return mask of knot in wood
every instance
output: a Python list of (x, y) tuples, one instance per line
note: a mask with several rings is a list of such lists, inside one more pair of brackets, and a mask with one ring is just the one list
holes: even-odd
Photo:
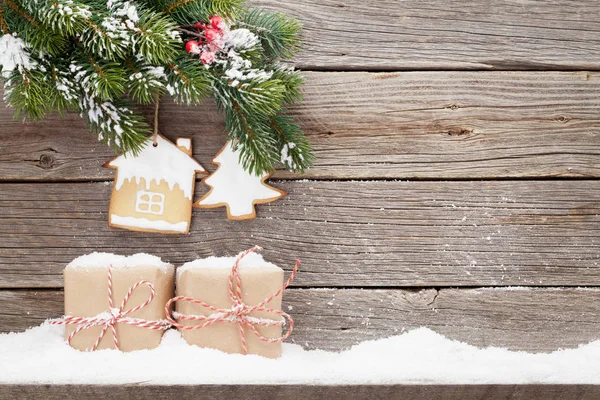
[(38, 166), (41, 168), (45, 169), (49, 169), (53, 167), (56, 161), (55, 157), (49, 154), (42, 154), (38, 162)]
[(403, 296), (406, 301), (413, 306), (419, 308), (427, 308), (433, 305), (439, 294), (438, 290), (434, 289), (422, 289), (418, 290), (408, 290), (403, 292)]
[(450, 128), (446, 133), (447, 135), (452, 136), (460, 136), (471, 135), (473, 132), (473, 130), (465, 128)]

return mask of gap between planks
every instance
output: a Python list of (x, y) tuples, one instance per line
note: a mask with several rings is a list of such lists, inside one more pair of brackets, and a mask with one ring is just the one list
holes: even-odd
[[(531, 177), (477, 177), (473, 178), (463, 177), (435, 178), (418, 178), (420, 177), (402, 179), (396, 178), (358, 177), (359, 178), (347, 177), (334, 178), (318, 177), (306, 178), (300, 175), (286, 177), (272, 178), (267, 181), (271, 184), (283, 183), (287, 181), (312, 182), (447, 182), (484, 182), (495, 181), (522, 182), (545, 181), (591, 181), (600, 180), (600, 176), (561, 176), (553, 177), (549, 176), (532, 179)], [(49, 183), (56, 184), (80, 183), (84, 182), (113, 183), (114, 178), (93, 178), (89, 179), (39, 180), (41, 181), (22, 180), (0, 180), (0, 185), (5, 184), (47, 184)], [(202, 182), (203, 176), (199, 176), (195, 178), (197, 183)]]

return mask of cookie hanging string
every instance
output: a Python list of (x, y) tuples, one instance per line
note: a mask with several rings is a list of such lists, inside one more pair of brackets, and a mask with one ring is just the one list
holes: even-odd
[(155, 104), (154, 123), (153, 144), (154, 148), (158, 146), (158, 140), (157, 142), (158, 134), (158, 127), (159, 111), (159, 107), (160, 101), (158, 96), (157, 94)]

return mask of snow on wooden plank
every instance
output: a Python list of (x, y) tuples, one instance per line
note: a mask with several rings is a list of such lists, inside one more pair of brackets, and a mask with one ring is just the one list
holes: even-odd
[[(307, 349), (341, 350), (363, 341), (389, 337), (420, 327), (426, 327), (446, 337), (480, 347), (496, 346), (533, 352), (552, 351), (562, 348), (573, 348), (600, 338), (600, 322), (597, 317), (600, 312), (599, 289), (561, 288), (481, 288), (477, 289), (370, 289), (289, 289), (284, 296), (283, 309), (293, 316), (295, 323), (294, 333), (289, 342), (298, 344)], [(44, 319), (60, 316), (63, 312), (63, 291), (0, 290), (0, 331), (19, 331), (40, 324)]]
[(297, 66), (306, 69), (348, 69), (371, 70), (412, 69), (598, 69), (600, 65), (600, 41), (597, 34), (600, 29), (600, 21), (596, 17), (600, 12), (600, 3), (583, 0), (555, 0), (541, 4), (534, 1), (509, 2), (501, 0), (473, 0), (449, 2), (444, 0), (422, 1), (373, 0), (369, 1), (359, 0), (338, 1), (307, 0), (300, 2), (293, 0), (254, 0), (253, 4), (284, 12), (301, 19), (305, 28), (305, 50), (296, 58)]
[[(250, 221), (228, 221), (223, 208), (193, 211), (191, 234), (175, 236), (133, 232), (107, 228), (107, 214), (111, 183), (76, 183), (0, 184), (0, 288), (62, 287), (62, 268), (77, 257), (95, 250), (127, 255), (142, 252), (154, 254), (177, 266), (200, 257), (233, 255), (255, 245), (263, 245), (265, 258), (289, 271), (297, 257), (304, 262), (295, 286), (514, 286), (600, 285), (600, 255), (598, 251), (600, 232), (600, 185), (595, 180), (547, 181), (404, 182), (394, 181), (276, 181), (271, 184), (290, 193), (282, 200), (257, 207), (258, 218)], [(204, 189), (198, 186), (195, 198), (199, 197)]]
[[(228, 354), (187, 344), (177, 331), (167, 330), (158, 347), (150, 350), (121, 353), (117, 351), (85, 352), (74, 350), (64, 340), (64, 327), (45, 323), (23, 332), (0, 335), (0, 368), (4, 371), (0, 376), (0, 384), (134, 384), (138, 383), (160, 385), (215, 384), (300, 384), (333, 385), (356, 384), (551, 384), (600, 384), (598, 360), (600, 353), (600, 341), (591, 342), (574, 349), (566, 349), (545, 353), (534, 353), (491, 347), (481, 348), (447, 338), (427, 328), (420, 328), (387, 338), (366, 341), (342, 352), (304, 349), (298, 345), (287, 343), (282, 344), (282, 357), (275, 360), (237, 354)], [(177, 368), (164, 368), (176, 361)]]
[[(533, 177), (600, 177), (600, 118), (600, 104), (597, 99), (600, 88), (600, 73), (582, 72), (466, 72), (330, 73), (308, 72), (304, 104), (290, 109), (313, 143), (317, 159), (315, 167), (302, 176), (280, 171), (275, 176), (282, 178), (356, 179), (407, 178), (450, 179), (458, 178)], [(55, 116), (40, 124), (26, 124), (13, 120), (11, 108), (0, 108), (0, 180), (108, 180), (115, 172), (100, 166), (114, 156), (111, 149), (98, 142), (78, 116), (69, 114), (64, 120)], [(224, 121), (211, 102), (200, 107), (182, 107), (167, 101), (161, 106), (161, 130), (168, 138), (193, 137), (194, 158), (212, 170), (210, 162), (226, 140)], [(146, 109), (149, 119), (152, 110)]]

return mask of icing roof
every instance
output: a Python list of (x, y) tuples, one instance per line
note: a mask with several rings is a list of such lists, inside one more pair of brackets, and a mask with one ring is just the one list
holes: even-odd
[(154, 147), (153, 142), (149, 140), (144, 144), (140, 153), (136, 156), (129, 152), (119, 156), (107, 163), (106, 167), (118, 168), (116, 187), (118, 191), (125, 181), (135, 179), (138, 184), (143, 177), (148, 187), (153, 180), (159, 185), (162, 180), (166, 181), (171, 191), (176, 184), (183, 190), (186, 197), (192, 199), (192, 183), (196, 172), (205, 172), (204, 168), (195, 160), (171, 142), (159, 134), (157, 140), (158, 146)]

